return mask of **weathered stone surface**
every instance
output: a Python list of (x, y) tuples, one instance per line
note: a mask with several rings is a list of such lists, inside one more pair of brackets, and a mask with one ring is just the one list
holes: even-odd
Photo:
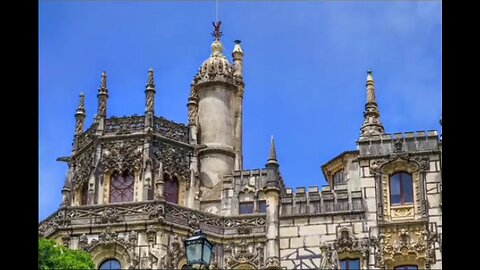
[[(106, 259), (116, 258), (124, 269), (181, 269), (186, 266), (184, 240), (200, 229), (214, 245), (213, 269), (255, 268), (260, 269), (339, 269), (337, 257), (360, 256), (361, 264), (371, 269), (390, 269), (405, 261), (417, 261), (419, 270), (426, 268), (422, 261), (429, 261), (431, 269), (440, 269), (442, 258), (440, 250), (442, 227), (440, 158), (441, 150), (437, 133), (430, 131), (385, 134), (375, 94), (375, 86), (372, 73), (367, 74), (367, 100), (357, 150), (346, 151), (321, 166), (328, 185), (287, 188), (282, 178), (273, 139), (265, 168), (244, 170), (242, 156), (243, 52), (238, 41), (234, 48), (232, 64), (224, 55), (219, 21), (215, 27), (211, 54), (192, 81), (188, 103), (188, 126), (155, 116), (153, 71), (150, 71), (145, 92), (145, 115), (107, 118), (108, 91), (104, 72), (98, 94), (98, 114), (89, 128), (84, 132), (85, 108), (83, 97), (75, 115), (75, 135), (71, 156), (58, 158), (69, 166), (62, 193), (62, 207), (39, 224), (39, 235), (53, 239), (59, 244), (90, 252), (97, 267)], [(391, 205), (390, 190), (392, 176), (401, 171), (412, 178), (413, 203)]]

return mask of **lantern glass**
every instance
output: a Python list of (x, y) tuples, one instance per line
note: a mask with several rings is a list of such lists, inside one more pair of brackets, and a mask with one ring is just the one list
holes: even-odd
[(201, 267), (204, 266), (208, 267), (210, 264), (212, 253), (212, 245), (206, 238), (202, 232), (199, 230), (194, 232), (193, 236), (185, 240), (185, 245), (187, 261), (188, 265), (191, 266), (197, 265)]
[(203, 246), (203, 252), (202, 257), (203, 261), (206, 265), (210, 265), (211, 258), (212, 252), (212, 245), (207, 241), (209, 240), (204, 239)]
[(194, 264), (199, 263), (202, 258), (202, 245), (201, 241), (197, 240), (193, 240), (187, 244), (186, 253), (189, 266), (190, 265)]

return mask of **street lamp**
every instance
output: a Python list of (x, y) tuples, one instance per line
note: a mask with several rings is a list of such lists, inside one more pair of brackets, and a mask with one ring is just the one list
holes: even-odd
[(193, 234), (193, 236), (189, 238), (184, 241), (188, 266), (192, 268), (205, 269), (209, 267), (211, 261), (213, 245), (210, 243), (201, 230), (196, 230)]

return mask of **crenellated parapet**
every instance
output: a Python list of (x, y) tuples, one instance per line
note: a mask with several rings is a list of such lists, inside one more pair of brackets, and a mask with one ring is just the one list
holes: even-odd
[(411, 152), (409, 153), (435, 152), (439, 151), (439, 137), (437, 131), (432, 130), (430, 131), (423, 131), (399, 133), (375, 135), (372, 135), (368, 137), (362, 137), (356, 142), (358, 143), (359, 155), (361, 157), (382, 156), (386, 156), (396, 152)]
[(292, 188), (287, 188), (281, 198), (281, 216), (294, 216), (322, 214), (348, 214), (354, 212), (364, 212), (364, 204), (361, 191), (348, 191), (346, 188), (338, 187), (334, 190), (327, 186), (325, 186), (321, 191), (318, 186), (311, 186), (307, 188), (305, 187), (297, 187), (294, 193)]

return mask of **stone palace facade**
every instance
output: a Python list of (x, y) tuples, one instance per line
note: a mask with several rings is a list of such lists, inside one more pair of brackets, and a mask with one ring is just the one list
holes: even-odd
[(75, 114), (76, 124), (71, 156), (58, 158), (68, 165), (68, 172), (62, 192), (62, 203), (59, 209), (39, 224), (39, 235), (71, 248), (84, 250), (92, 254), (96, 266), (102, 269), (178, 269), (187, 268), (183, 240), (191, 236), (194, 230), (201, 229), (214, 245), (211, 269), (442, 269), (442, 178), (441, 174), (442, 156), (441, 140), (436, 131), (386, 134), (380, 119), (379, 109), (375, 96), (375, 85), (372, 73), (368, 72), (366, 82), (366, 104), (356, 150), (342, 152), (321, 167), (329, 185), (322, 187), (312, 186), (293, 189), (285, 186), (272, 138), (269, 155), (264, 168), (244, 170), (242, 159), (242, 109), (244, 86), (242, 71), (243, 52), (239, 41), (235, 42), (232, 54), (233, 64), (224, 55), (219, 22), (215, 27), (211, 56), (203, 63), (192, 81), (188, 101), (188, 125), (176, 123), (154, 114), (155, 87), (153, 70), (149, 70), (145, 93), (145, 114), (126, 117), (107, 117), (109, 91), (106, 72), (102, 74), (98, 95), (98, 110), (93, 124), (85, 130), (86, 113), (83, 93)]

